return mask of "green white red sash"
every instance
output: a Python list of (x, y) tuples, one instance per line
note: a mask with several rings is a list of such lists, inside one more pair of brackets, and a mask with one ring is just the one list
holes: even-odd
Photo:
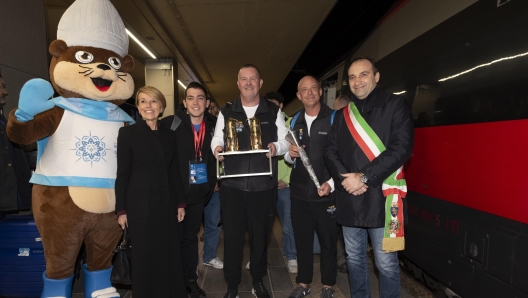
[[(404, 178), (403, 167), (400, 167), (387, 178), (383, 181), (382, 188), (383, 194), (386, 198), (385, 209), (385, 227), (382, 249), (387, 252), (399, 251), (404, 249), (403, 203), (401, 198), (405, 198), (407, 191), (406, 182)], [(361, 115), (353, 102), (350, 102), (349, 106), (343, 113), (346, 124), (353, 138), (368, 158), (371, 161), (381, 154), (386, 148), (383, 143)]]

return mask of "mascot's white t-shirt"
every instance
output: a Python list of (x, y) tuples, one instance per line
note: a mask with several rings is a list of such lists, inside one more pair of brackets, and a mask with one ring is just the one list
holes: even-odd
[[(38, 142), (38, 158), (36, 170), (30, 182), (37, 184), (53, 186), (73, 186), (107, 188), (114, 188), (117, 168), (117, 140), (119, 128), (124, 126), (123, 121), (116, 121), (90, 118), (80, 114), (78, 109), (73, 111), (65, 109), (61, 122), (53, 135)], [(125, 114), (128, 119), (122, 119), (134, 121)], [(120, 112), (124, 114), (121, 110), (114, 105)]]

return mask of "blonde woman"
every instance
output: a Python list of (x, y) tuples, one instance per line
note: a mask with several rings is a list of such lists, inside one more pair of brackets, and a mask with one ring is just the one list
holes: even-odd
[(181, 191), (178, 162), (174, 153), (176, 142), (173, 132), (169, 128), (158, 127), (158, 119), (162, 114), (166, 106), (166, 100), (159, 90), (149, 85), (139, 89), (136, 95), (136, 105), (142, 118), (135, 124), (120, 129), (117, 144), (117, 175), (115, 188), (116, 196), (116, 209), (119, 225), (123, 228), (127, 226), (133, 243), (132, 276), (134, 297), (187, 297), (187, 292), (185, 286), (181, 253), (181, 247), (178, 223), (184, 219), (185, 213), (183, 199), (177, 196), (178, 191)]

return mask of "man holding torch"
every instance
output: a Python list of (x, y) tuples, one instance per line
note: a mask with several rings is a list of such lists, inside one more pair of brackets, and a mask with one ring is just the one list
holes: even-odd
[(296, 280), (299, 286), (290, 294), (289, 298), (300, 298), (309, 294), (313, 273), (313, 254), (314, 230), (317, 234), (321, 247), (321, 281), (323, 285), (320, 298), (332, 298), (334, 291), (332, 287), (336, 283), (337, 269), (337, 230), (335, 206), (335, 197), (333, 193), (333, 181), (325, 165), (323, 155), (323, 149), (327, 141), (327, 136), (331, 130), (331, 121), (333, 110), (320, 102), (322, 91), (317, 80), (311, 76), (306, 76), (299, 81), (297, 96), (304, 106), (293, 118), (290, 127), (309, 159), (303, 158), (301, 161), (301, 148), (293, 144), (285, 155), (285, 160), (294, 164), (290, 178), (291, 198), (291, 214), (297, 250), (298, 272)]

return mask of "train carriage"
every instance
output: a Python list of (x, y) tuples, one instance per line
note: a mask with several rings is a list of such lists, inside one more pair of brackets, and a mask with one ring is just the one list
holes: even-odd
[[(352, 50), (347, 57), (366, 55), (376, 59), (381, 76), (379, 85), (386, 90), (404, 96), (412, 107), (412, 112), (415, 119), (415, 144), (412, 156), (405, 168), (409, 192), (407, 197), (409, 221), (405, 228), (406, 248), (401, 255), (418, 278), (424, 278), (429, 286), (450, 296), (473, 297), (528, 297), (528, 198), (525, 192), (528, 168), (528, 0), (463, 0), (457, 1), (405, 0), (398, 2), (366, 40), (357, 48)], [(321, 80), (325, 93), (324, 100), (331, 106), (337, 93), (350, 93), (347, 76), (348, 61), (337, 61)]]

